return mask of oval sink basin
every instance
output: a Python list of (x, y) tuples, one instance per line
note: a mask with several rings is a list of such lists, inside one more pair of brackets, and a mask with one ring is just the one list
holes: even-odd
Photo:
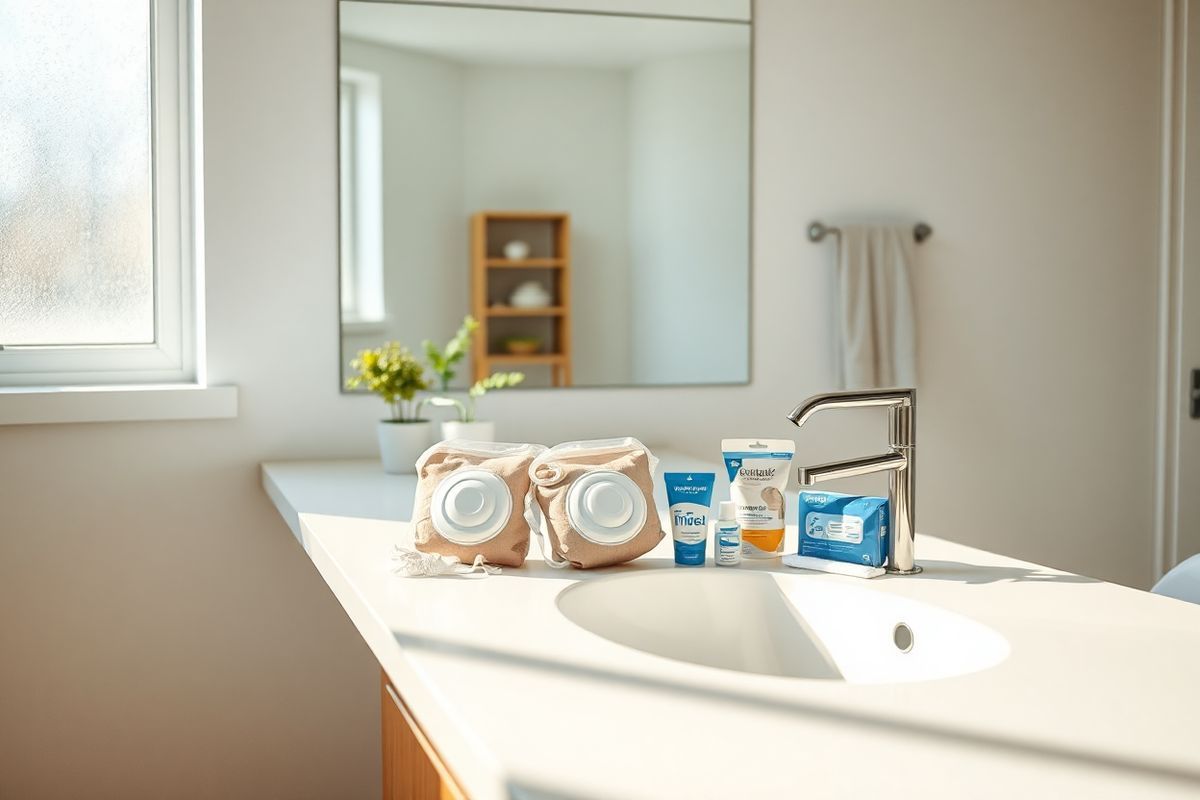
[(600, 577), (581, 581), (560, 592), (557, 605), (569, 620), (606, 639), (648, 653), (693, 664), (765, 675), (874, 684), (931, 680), (966, 674), (995, 666), (1009, 654), (1008, 642), (995, 630), (959, 614), (935, 606), (877, 591), (798, 575), (754, 571), (680, 570)]

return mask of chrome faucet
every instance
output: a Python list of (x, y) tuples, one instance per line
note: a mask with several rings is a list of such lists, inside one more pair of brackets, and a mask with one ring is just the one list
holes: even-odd
[(836, 392), (814, 395), (795, 407), (787, 416), (798, 428), (821, 409), (887, 406), (889, 411), (889, 452), (882, 455), (864, 457), (799, 468), (798, 479), (801, 486), (809, 486), (825, 481), (889, 470), (889, 490), (890, 530), (887, 572), (909, 576), (921, 572), (922, 568), (914, 562), (915, 554), (914, 528), (915, 416), (915, 389), (907, 388)]

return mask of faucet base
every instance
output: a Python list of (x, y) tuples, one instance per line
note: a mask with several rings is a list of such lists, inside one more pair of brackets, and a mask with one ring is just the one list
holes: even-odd
[(914, 575), (922, 572), (923, 568), (919, 564), (914, 564), (912, 568), (907, 570), (896, 569), (889, 567), (885, 567), (885, 571), (889, 574), (904, 575)]

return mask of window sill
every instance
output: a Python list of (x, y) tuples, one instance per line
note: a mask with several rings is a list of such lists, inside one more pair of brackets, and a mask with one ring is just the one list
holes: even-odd
[(232, 418), (237, 416), (237, 386), (202, 386), (195, 384), (158, 384), (123, 386), (16, 387), (0, 388), (0, 425), (206, 419)]
[(360, 336), (384, 334), (387, 330), (390, 319), (386, 317), (377, 320), (347, 319), (343, 320), (341, 325), (343, 334), (347, 336)]

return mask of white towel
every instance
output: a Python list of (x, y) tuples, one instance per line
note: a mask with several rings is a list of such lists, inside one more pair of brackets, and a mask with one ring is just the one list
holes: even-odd
[(838, 355), (836, 366), (841, 387), (847, 389), (895, 387), (916, 387), (916, 337), (914, 304), (910, 267), (913, 244), (912, 226), (842, 225), (838, 245), (839, 301), (838, 330), (835, 340)]

